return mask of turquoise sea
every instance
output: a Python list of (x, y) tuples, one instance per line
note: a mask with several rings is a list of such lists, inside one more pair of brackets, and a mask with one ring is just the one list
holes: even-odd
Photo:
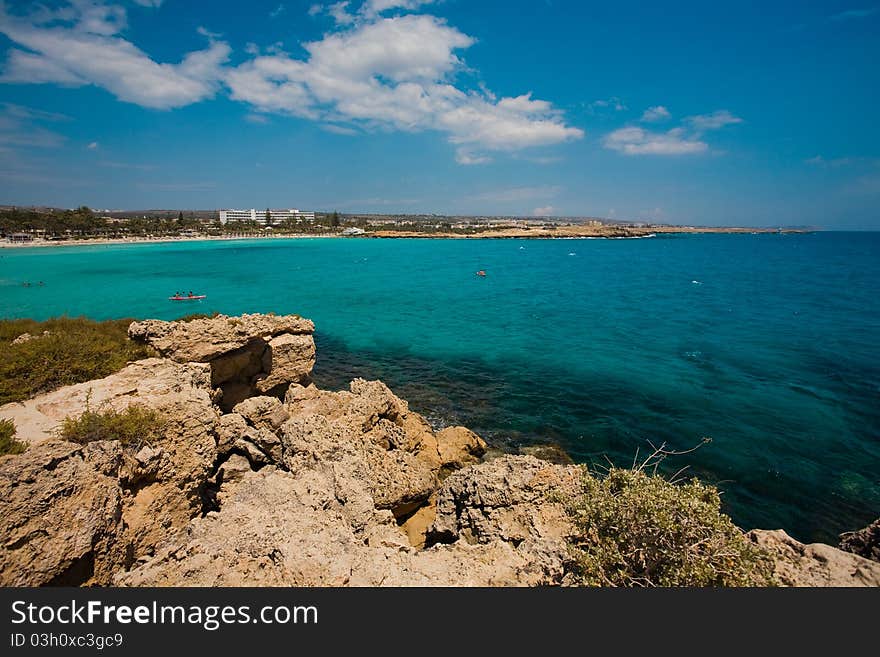
[[(95, 318), (152, 317), (169, 319), (194, 311), (299, 313), (316, 321), (319, 350), (316, 377), (321, 386), (342, 386), (353, 376), (379, 377), (436, 424), (463, 423), (502, 448), (540, 441), (559, 443), (578, 461), (627, 465), (652, 442), (683, 451), (707, 436), (713, 441), (696, 452), (669, 460), (670, 471), (689, 464), (691, 472), (720, 485), (728, 511), (742, 527), (784, 528), (800, 539), (835, 541), (838, 532), (862, 527), (880, 514), (880, 233), (787, 234), (666, 236), (626, 240), (397, 240), (321, 239), (202, 242), (0, 250), (0, 316), (44, 318), (65, 313)], [(203, 302), (170, 302), (168, 295), (187, 290), (209, 295)]]

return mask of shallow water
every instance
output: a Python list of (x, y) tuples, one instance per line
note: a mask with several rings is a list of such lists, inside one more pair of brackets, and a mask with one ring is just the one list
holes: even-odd
[[(670, 460), (671, 471), (690, 464), (690, 471), (720, 485), (727, 509), (741, 526), (784, 527), (802, 540), (834, 540), (838, 532), (860, 527), (880, 515), (880, 305), (880, 233), (821, 233), (798, 235), (696, 235), (633, 240), (381, 240), (307, 239), (10, 249), (0, 251), (0, 316), (44, 318), (64, 313), (94, 317), (175, 317), (192, 312), (294, 312), (316, 320), (319, 350), (316, 377), (320, 384), (340, 386), (355, 375), (381, 378), (437, 424), (463, 423), (503, 447), (534, 441), (557, 441), (579, 461), (628, 463), (651, 442), (685, 450), (709, 435), (713, 441), (693, 454)], [(192, 290), (209, 296), (202, 302), (170, 302), (171, 293)]]

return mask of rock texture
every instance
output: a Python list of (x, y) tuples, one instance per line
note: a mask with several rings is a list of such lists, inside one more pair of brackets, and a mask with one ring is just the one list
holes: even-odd
[[(563, 585), (571, 583), (569, 541), (574, 529), (558, 499), (577, 493), (581, 471), (551, 448), (534, 451), (548, 461), (524, 455), (489, 457), (484, 440), (463, 426), (436, 431), (380, 381), (353, 380), (347, 390), (321, 391), (309, 381), (315, 358), (312, 323), (297, 317), (246, 315), (239, 318), (222, 316), (183, 322), (136, 321), (128, 330), (132, 338), (150, 343), (162, 356), (133, 363), (114, 375), (0, 408), (0, 417), (11, 418), (30, 447), (21, 455), (0, 457), (0, 585), (240, 586), (245, 585), (300, 586), (476, 586)], [(880, 564), (828, 546), (804, 546), (781, 532), (753, 532), (749, 536), (777, 554), (777, 577), (785, 585), (880, 585)], [(66, 416), (108, 407), (120, 410), (134, 402), (158, 410), (166, 420), (161, 439), (126, 447), (113, 440), (81, 445), (59, 441), (54, 430)], [(876, 548), (876, 534), (869, 528), (844, 539), (856, 551)]]
[(0, 517), (3, 523), (0, 538), (0, 586), (76, 585), (87, 582), (108, 583), (112, 572), (124, 565), (124, 553), (117, 538), (122, 529), (122, 492), (118, 485), (118, 474), (122, 464), (122, 452), (117, 442), (93, 443), (84, 448), (71, 443), (50, 441), (30, 449), (20, 455), (0, 458)]
[(308, 383), (315, 361), (314, 326), (312, 322), (294, 315), (281, 316), (269, 315), (244, 315), (237, 317), (218, 315), (214, 317), (174, 322), (151, 320), (132, 323), (129, 328), (129, 338), (149, 344), (163, 356), (177, 362), (209, 363), (212, 386), (218, 390), (217, 400), (223, 409), (228, 411), (240, 402), (256, 394), (270, 393), (282, 397), (290, 383)]
[(841, 535), (841, 540), (839, 545), (840, 549), (853, 553), (876, 562), (880, 562), (880, 518), (866, 527), (858, 531), (845, 533)]
[(209, 362), (220, 356), (232, 353), (258, 339), (268, 342), (272, 338), (283, 334), (300, 335), (313, 335), (314, 327), (312, 322), (295, 315), (280, 316), (255, 314), (245, 315), (235, 317), (222, 315), (185, 321), (173, 321), (149, 320), (131, 323), (128, 336), (135, 340), (148, 343), (163, 355), (178, 362)]
[(775, 556), (775, 577), (783, 586), (802, 587), (851, 587), (880, 586), (880, 564), (824, 544), (803, 544), (792, 538), (782, 530), (752, 530), (748, 535), (753, 542), (771, 551)]
[(152, 358), (132, 363), (122, 370), (105, 378), (70, 386), (21, 402), (10, 403), (0, 406), (0, 418), (13, 419), (17, 428), (17, 438), (33, 445), (55, 437), (59, 426), (66, 416), (82, 414), (87, 405), (94, 410), (108, 407), (121, 410), (133, 403), (141, 403), (155, 407), (182, 394), (186, 397), (195, 393), (203, 404), (211, 405), (210, 373), (207, 365), (197, 364), (180, 364), (164, 359)]
[[(153, 358), (131, 364), (119, 372), (101, 380), (70, 386), (19, 404), (8, 404), (0, 409), (0, 416), (13, 418), (19, 437), (32, 445), (22, 456), (0, 458), (0, 478), (4, 483), (3, 500), (10, 500), (21, 519), (4, 523), (1, 532), (3, 573), (17, 571), (17, 577), (32, 577), (49, 584), (32, 555), (50, 548), (65, 551), (69, 546), (68, 531), (85, 531), (90, 540), (80, 537), (66, 570), (55, 567), (53, 577), (62, 577), (66, 583), (109, 583), (109, 569), (149, 556), (157, 544), (184, 526), (203, 509), (202, 491), (216, 461), (216, 427), (220, 417), (212, 401), (207, 366)], [(151, 445), (122, 448), (117, 441), (93, 443), (84, 447), (56, 440), (57, 427), (65, 417), (79, 415), (85, 408), (121, 410), (132, 404), (141, 404), (159, 411), (166, 420), (162, 438)], [(115, 518), (112, 524), (98, 523), (103, 514), (85, 521), (85, 517), (113, 503)], [(15, 527), (40, 527), (23, 533), (11, 530)], [(13, 518), (11, 505), (0, 517)], [(68, 450), (60, 461), (59, 450)], [(69, 481), (56, 481), (63, 474)], [(101, 479), (89, 468), (96, 467)], [(41, 495), (51, 496), (44, 504)]]
[(195, 520), (180, 539), (167, 545), (156, 557), (138, 568), (118, 576), (114, 583), (133, 586), (238, 586), (242, 585), (283, 586), (470, 586), (554, 584), (553, 580), (529, 553), (519, 551), (511, 544), (500, 540), (481, 545), (463, 543), (436, 546), (422, 551), (410, 546), (389, 512), (373, 511), (365, 524), (357, 526), (347, 508), (352, 497), (339, 498), (332, 470), (308, 469), (293, 474), (271, 467), (247, 474), (220, 512)]

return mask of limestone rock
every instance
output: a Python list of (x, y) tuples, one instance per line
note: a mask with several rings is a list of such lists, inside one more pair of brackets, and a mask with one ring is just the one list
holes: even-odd
[[(291, 417), (282, 428), (282, 448), (284, 465), (292, 472), (319, 463), (332, 467), (341, 491), (359, 502), (351, 507), (362, 517), (366, 508), (389, 509), (398, 517), (408, 515), (426, 501), (437, 486), (436, 463), (421, 458), (411, 450), (411, 441), (405, 429), (405, 418), (409, 413), (406, 403), (399, 399), (381, 382), (356, 379), (351, 383), (350, 390), (337, 393), (318, 392), (308, 393), (306, 389), (295, 388), (293, 394), (287, 394), (287, 409)], [(369, 499), (363, 498), (365, 490)]]
[(480, 458), (486, 453), (487, 445), (479, 436), (465, 427), (457, 426), (446, 428), (436, 433), (439, 453), (442, 465), (455, 469), (479, 462)]
[(845, 533), (841, 535), (841, 540), (839, 545), (840, 549), (847, 551), (880, 563), (880, 518), (866, 527), (858, 531)]
[(121, 448), (114, 442), (103, 442), (82, 446), (67, 442), (49, 441), (32, 447), (21, 455), (0, 457), (0, 586), (80, 585), (85, 583), (108, 584), (113, 571), (125, 565), (125, 553), (117, 539), (122, 527), (122, 493), (116, 479), (122, 460)]
[(794, 539), (782, 530), (753, 530), (746, 535), (755, 543), (767, 549), (774, 555), (775, 577), (783, 586), (804, 587), (849, 587), (880, 586), (880, 564), (857, 555), (823, 544), (803, 544)]
[(270, 467), (246, 475), (219, 512), (194, 520), (185, 534), (161, 549), (155, 557), (128, 573), (118, 574), (115, 584), (131, 586), (237, 586), (244, 585), (277, 586), (437, 586), (539, 585), (559, 582), (561, 571), (535, 562), (532, 555), (502, 541), (481, 545), (441, 545), (421, 552), (407, 546), (405, 538), (388, 515), (377, 514), (363, 533), (354, 531), (335, 492), (335, 485), (331, 473), (312, 469), (293, 474)]
[(146, 400), (166, 418), (162, 438), (133, 454), (124, 449), (124, 465), (120, 472), (120, 481), (124, 489), (123, 517), (126, 527), (125, 537), (135, 558), (152, 553), (153, 549), (170, 535), (186, 526), (190, 519), (201, 512), (203, 487), (211, 473), (217, 454), (215, 431), (218, 416), (211, 403), (209, 395), (203, 390), (190, 390), (188, 394), (180, 394)]
[(268, 345), (262, 356), (262, 371), (267, 373), (258, 377), (255, 383), (256, 389), (261, 392), (268, 392), (279, 386), (307, 381), (314, 367), (316, 359), (315, 343), (311, 335), (298, 335), (287, 333), (268, 340)]
[(472, 543), (487, 543), (498, 539), (517, 543), (529, 540), (551, 540), (558, 543), (573, 534), (574, 529), (563, 507), (552, 497), (571, 495), (577, 491), (581, 477), (580, 468), (559, 466), (525, 456), (505, 456), (454, 473), (445, 480), (438, 493), (436, 518), (428, 533), (429, 542), (452, 542), (459, 539)]
[(295, 315), (282, 316), (254, 314), (231, 317), (223, 315), (189, 321), (164, 322), (157, 320), (134, 322), (129, 326), (129, 335), (132, 339), (149, 344), (163, 355), (177, 362), (209, 363), (211, 385), (218, 390), (217, 401), (225, 411), (230, 411), (238, 404), (255, 394), (270, 393), (281, 396), (289, 384), (307, 384), (315, 363), (314, 324)]
[(165, 400), (180, 395), (198, 395), (203, 402), (210, 405), (210, 380), (208, 366), (197, 364), (181, 364), (158, 358), (151, 358), (131, 363), (120, 371), (105, 378), (65, 387), (22, 402), (14, 402), (0, 406), (0, 418), (13, 419), (17, 428), (16, 438), (35, 444), (55, 437), (56, 430), (66, 416), (79, 416), (88, 406), (93, 410), (108, 408), (121, 410), (134, 403), (142, 403), (155, 408)]
[(542, 460), (559, 465), (573, 465), (574, 461), (568, 453), (559, 445), (551, 443), (541, 444), (527, 445), (519, 447), (518, 452), (524, 455), (529, 455)]
[(250, 426), (267, 429), (273, 432), (278, 431), (290, 415), (281, 402), (277, 398), (264, 396), (249, 398), (235, 406), (233, 412), (243, 417)]
[(151, 320), (131, 323), (128, 333), (132, 339), (150, 344), (163, 355), (179, 362), (208, 362), (219, 356), (236, 351), (256, 339), (268, 340), (281, 334), (310, 335), (314, 332), (313, 322), (294, 315), (279, 316), (256, 314), (246, 314), (236, 317), (221, 315), (184, 322), (180, 321), (170, 322)]
[(11, 344), (15, 345), (22, 344), (31, 340), (35, 339), (35, 336), (27, 332), (25, 332), (12, 340)]
[(427, 503), (417, 509), (402, 521), (400, 527), (406, 535), (410, 545), (420, 549), (425, 547), (427, 539), (427, 533), (436, 518), (436, 495), (432, 495), (429, 499)]

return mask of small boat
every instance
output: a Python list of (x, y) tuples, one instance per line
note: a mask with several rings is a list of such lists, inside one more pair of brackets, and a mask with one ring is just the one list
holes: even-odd
[(487, 275), (485, 270), (480, 270), (476, 272), (476, 275), (482, 277), (486, 277), (486, 275)]
[(185, 296), (179, 295), (169, 297), (169, 300), (177, 301), (192, 300), (198, 300), (206, 298), (207, 295), (187, 295)]

